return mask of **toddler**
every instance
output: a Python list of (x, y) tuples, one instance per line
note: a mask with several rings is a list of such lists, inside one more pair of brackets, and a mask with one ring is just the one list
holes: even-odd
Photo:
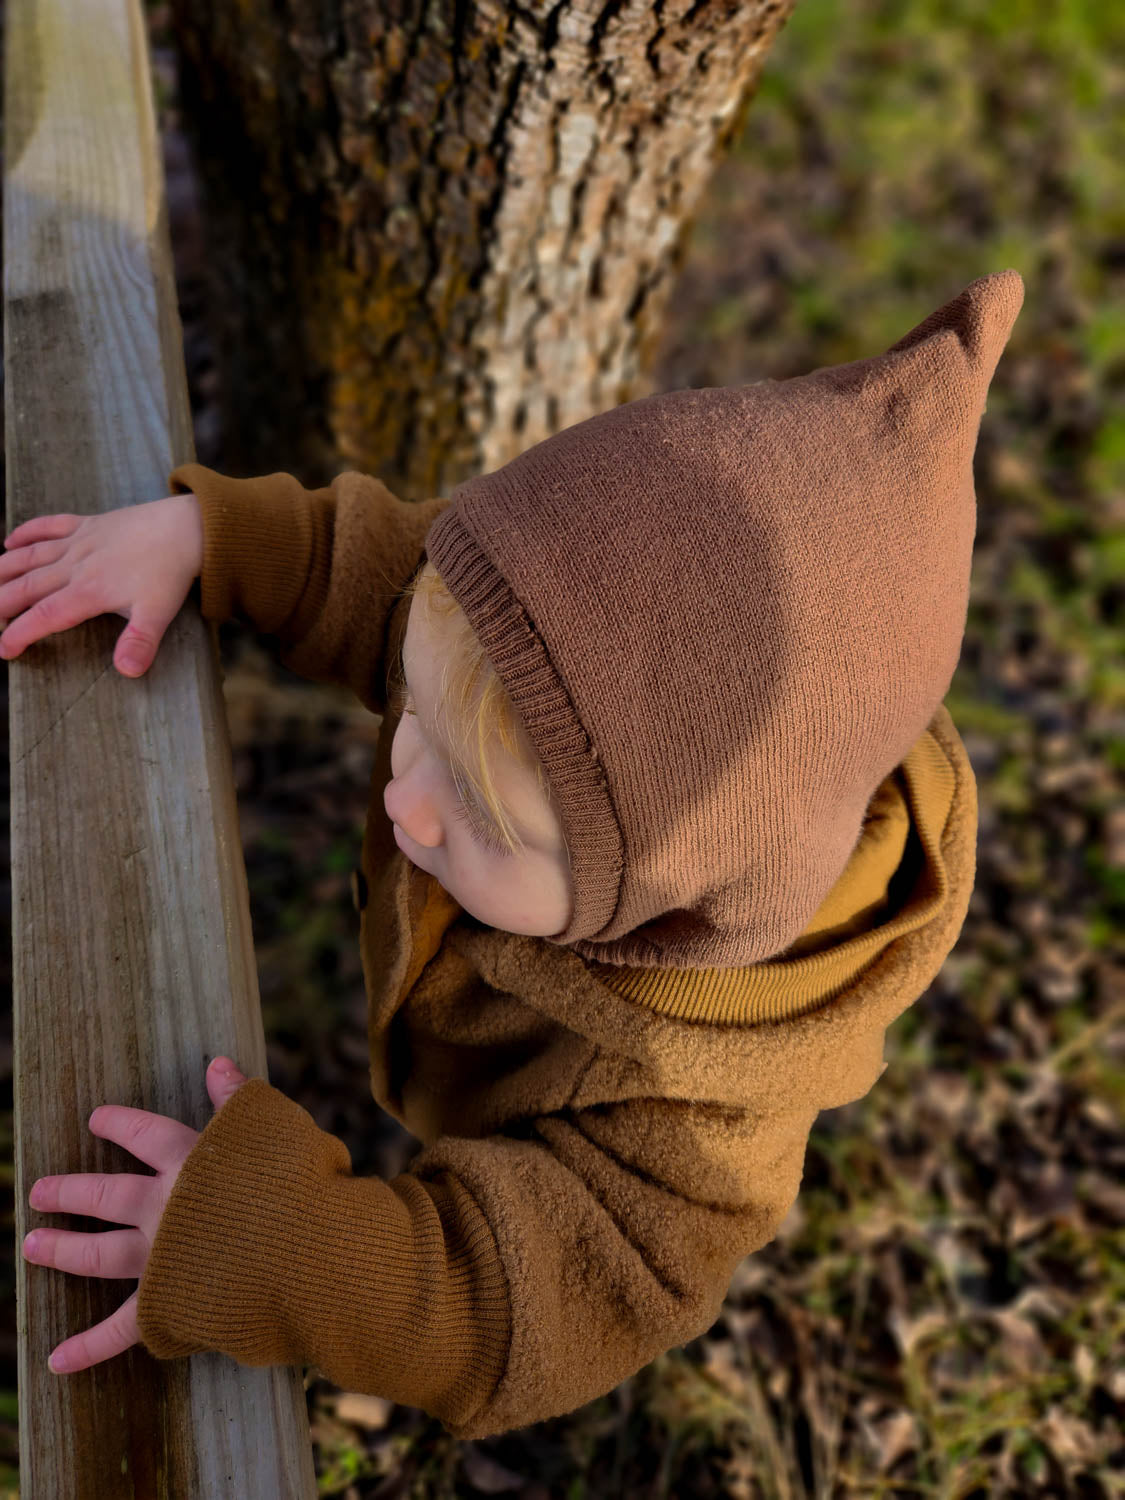
[(169, 497), (91, 517), (44, 516), (15, 529), (0, 565), (1, 655), (108, 610), (129, 618), (113, 657), (124, 675), (143, 674), (196, 579), (205, 619), (241, 619), (271, 637), (291, 671), (351, 688), (382, 721), (354, 902), (359, 912), (375, 1098), (423, 1143), (394, 1180), (354, 1177), (346, 1147), (264, 1079), (207, 1074), (215, 1112), (205, 1129), (108, 1104), (90, 1122), (157, 1169), (155, 1178), (105, 1174), (98, 1209), (77, 1176), (40, 1179), (31, 1203), (133, 1226), (108, 1233), (93, 1273), (87, 1236), (46, 1228), (24, 1254), (56, 1269), (138, 1279), (119, 1314), (59, 1346), (79, 1369), (140, 1340), (159, 1359), (217, 1349), (247, 1364), (311, 1364), (338, 1385), (422, 1407), (457, 1437), (478, 1438), (567, 1413), (711, 1327), (739, 1261), (773, 1237), (799, 1191), (808, 1134), (819, 1112), (862, 1098), (882, 1072), (885, 1029), (930, 985), (961, 931), (975, 875), (976, 787), (968, 757), (943, 702), (962, 648), (975, 524), (972, 460), (990, 381), (1023, 300), (1023, 280), (1012, 269), (979, 278), (880, 355), (779, 382), (654, 394), (574, 425), (444, 498), (406, 504), (373, 478), (350, 471), (312, 492), (284, 473), (235, 480), (193, 462), (173, 470)]

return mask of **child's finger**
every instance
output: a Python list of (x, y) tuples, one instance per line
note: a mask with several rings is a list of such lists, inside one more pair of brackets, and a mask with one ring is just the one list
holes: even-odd
[(205, 1079), (210, 1099), (217, 1112), (227, 1101), (247, 1080), (230, 1059), (224, 1056), (214, 1058), (206, 1071)]
[[(49, 635), (61, 632), (104, 612), (102, 605), (93, 606), (72, 587), (52, 585), (52, 575), (39, 571), (27, 577), (32, 580), (43, 580), (44, 588), (55, 587), (55, 592), (47, 592), (19, 614), (8, 627), (0, 644), (0, 657), (10, 659), (17, 656), (29, 645)], [(10, 609), (12, 600), (5, 596), (4, 607)], [(34, 589), (28, 588), (29, 597), (35, 598)]]
[(34, 517), (16, 526), (4, 539), (4, 546), (10, 546), (14, 543), (21, 547), (32, 541), (47, 538), (55, 539), (70, 535), (83, 518), (71, 513), (53, 513), (46, 515)]
[(89, 1119), (89, 1127), (94, 1134), (118, 1143), (148, 1165), (160, 1170), (181, 1162), (196, 1141), (198, 1132), (178, 1120), (151, 1112), (122, 1105), (106, 1104), (96, 1107)]
[(0, 553), (0, 582), (8, 584), (12, 581), (37, 569), (55, 563), (67, 550), (61, 541), (52, 539), (39, 539)]
[(139, 1224), (146, 1219), (155, 1178), (138, 1174), (118, 1173), (74, 1173), (38, 1179), (29, 1193), (29, 1205), (39, 1212), (66, 1213), (98, 1218), (122, 1225)]
[(55, 1349), (49, 1358), (49, 1367), (57, 1373), (69, 1373), (87, 1368), (125, 1351), (140, 1340), (137, 1312), (138, 1292), (134, 1291), (128, 1299), (111, 1315), (95, 1326), (66, 1340)]
[(94, 1233), (87, 1233), (51, 1228), (37, 1228), (24, 1238), (22, 1249), (25, 1259), (35, 1264), (79, 1275), (107, 1278), (140, 1278), (147, 1262), (149, 1248), (144, 1235), (139, 1228), (127, 1228)]

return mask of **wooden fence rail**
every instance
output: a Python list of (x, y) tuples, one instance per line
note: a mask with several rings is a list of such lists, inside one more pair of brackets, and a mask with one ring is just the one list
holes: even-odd
[[(219, 1051), (264, 1077), (266, 1057), (216, 638), (189, 597), (145, 677), (127, 681), (111, 662), (124, 617), (105, 616), (32, 645), (9, 666), (20, 1452), (22, 1500), (231, 1500), (303, 1500), (316, 1494), (303, 1384), (295, 1368), (248, 1369), (217, 1353), (157, 1362), (142, 1347), (77, 1374), (53, 1376), (46, 1358), (56, 1343), (106, 1317), (131, 1293), (134, 1282), (89, 1279), (26, 1264), (18, 1250), (32, 1217), (26, 1193), (37, 1176), (77, 1171), (144, 1170), (129, 1153), (86, 1128), (93, 1107), (111, 1101), (168, 1114), (201, 1129), (213, 1112), (203, 1083), (206, 1062)], [(139, 0), (8, 0), (6, 22), (4, 228), (7, 529), (47, 512), (93, 513), (164, 496), (169, 469), (194, 455), (146, 36)], [(54, 1215), (34, 1221), (102, 1231), (100, 1221)]]

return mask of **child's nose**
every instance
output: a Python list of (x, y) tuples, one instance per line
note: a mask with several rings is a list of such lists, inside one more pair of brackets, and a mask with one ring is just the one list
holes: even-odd
[(384, 807), (388, 817), (413, 841), (424, 847), (433, 847), (441, 841), (440, 823), (424, 795), (414, 794), (405, 786), (404, 778), (393, 778), (384, 789)]

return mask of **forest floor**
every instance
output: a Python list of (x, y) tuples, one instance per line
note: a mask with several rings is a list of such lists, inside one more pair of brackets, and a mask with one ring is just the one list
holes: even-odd
[[(801, 1193), (775, 1240), (739, 1266), (721, 1316), (709, 1332), (570, 1416), (482, 1442), (456, 1442), (422, 1412), (307, 1380), (320, 1493), (346, 1500), (429, 1500), (506, 1493), (520, 1500), (692, 1496), (755, 1500), (852, 1497), (1108, 1500), (1125, 1492), (1125, 456), (1125, 13), (1119, 6), (879, 0), (800, 0), (771, 54), (742, 135), (718, 170), (691, 237), (655, 371), (656, 389), (741, 383), (877, 354), (976, 276), (1014, 265), (1026, 281), (1026, 302), (991, 389), (976, 458), (978, 529), (965, 646), (947, 703), (972, 759), (981, 801), (977, 882), (963, 933), (934, 983), (887, 1033), (888, 1070), (863, 1100), (820, 1116), (810, 1138)], [(370, 1099), (362, 978), (348, 874), (358, 862), (377, 719), (290, 674), (233, 625), (220, 633), (271, 1080), (350, 1147), (355, 1172), (395, 1173), (419, 1146)], [(222, 468), (214, 367), (203, 315), (204, 232), (195, 180), (178, 114), (168, 11), (154, 4), (149, 13), (198, 458)], [(0, 1343), (0, 1493), (17, 1485), (14, 1317)], [(9, 1304), (14, 1285), (10, 1023), (0, 1042), (8, 1198), (0, 1272)], [(0, 977), (10, 995), (10, 926), (0, 943)]]

